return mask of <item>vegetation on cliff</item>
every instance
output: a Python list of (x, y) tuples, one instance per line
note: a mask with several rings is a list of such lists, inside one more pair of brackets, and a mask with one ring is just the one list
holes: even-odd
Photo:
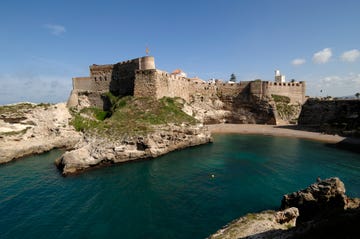
[(130, 96), (122, 97), (116, 97), (108, 93), (106, 95), (111, 103), (111, 108), (107, 112), (95, 107), (84, 108), (78, 112), (73, 109), (72, 112), (74, 117), (71, 123), (75, 128), (76, 130), (89, 133), (92, 133), (114, 137), (121, 136), (125, 134), (130, 135), (141, 135), (153, 131), (155, 125), (159, 125), (171, 123), (178, 124), (184, 123), (195, 124), (196, 120), (182, 111), (182, 102), (176, 98), (171, 98), (165, 97), (159, 100), (146, 97), (142, 98), (138, 98)]
[(28, 112), (28, 111), (37, 107), (42, 107), (46, 108), (50, 106), (50, 104), (46, 103), (35, 104), (31, 103), (20, 103), (16, 104), (4, 105), (0, 106), (0, 112), (1, 118), (6, 118), (4, 117), (8, 115), (17, 116), (21, 116), (21, 118), (24, 114), (24, 112)]
[(279, 117), (283, 120), (287, 121), (291, 123), (297, 123), (297, 118), (300, 112), (301, 108), (302, 107), (298, 104), (294, 104), (296, 105), (290, 103), (290, 98), (286, 96), (277, 95), (275, 94), (271, 94), (273, 100), (274, 100)]

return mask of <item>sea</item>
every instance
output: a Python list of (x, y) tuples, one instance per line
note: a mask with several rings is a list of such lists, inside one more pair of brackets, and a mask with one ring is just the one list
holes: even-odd
[(132, 162), (91, 169), (80, 174), (63, 177), (54, 164), (54, 160), (62, 154), (62, 150), (55, 150), (39, 155), (24, 158), (0, 166), (0, 239), (27, 238), (31, 239), (52, 238), (125, 238), (188, 238), (205, 238), (233, 220), (248, 213), (271, 209), (275, 210), (279, 209), (283, 195), (305, 188), (320, 178), (339, 177), (345, 184), (346, 194), (352, 197), (360, 197), (360, 154), (338, 149), (321, 142), (292, 138), (254, 135), (220, 134), (214, 136), (214, 143), (173, 152), (159, 158)]

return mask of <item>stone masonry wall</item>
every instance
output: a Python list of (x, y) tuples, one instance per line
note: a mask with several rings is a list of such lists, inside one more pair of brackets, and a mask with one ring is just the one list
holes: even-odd
[(264, 99), (266, 96), (270, 98), (272, 93), (273, 94), (288, 96), (292, 103), (303, 103), (305, 100), (305, 82), (289, 83), (279, 83), (263, 81), (248, 81), (237, 83), (225, 83), (221, 82), (211, 83), (196, 79), (191, 79), (172, 75), (166, 72), (158, 70), (137, 70), (135, 76), (135, 80), (134, 95), (137, 96), (161, 98), (165, 96), (170, 97), (180, 97), (189, 102), (192, 96), (211, 97), (216, 96), (225, 100), (229, 98), (246, 98), (250, 95), (256, 96), (260, 99)]
[(126, 95), (133, 94), (134, 88), (135, 71), (139, 68), (139, 59), (123, 62), (112, 65), (100, 65), (102, 66), (94, 65), (90, 66), (90, 71), (94, 86), (94, 91), (109, 91), (116, 95)]
[(284, 83), (270, 82), (263, 82), (264, 85), (265, 83), (265, 90), (266, 94), (270, 95), (273, 94), (286, 96), (290, 98), (290, 102), (293, 103), (298, 103), (303, 104), (305, 101), (305, 82), (293, 82), (295, 83), (289, 82)]
[(135, 77), (134, 90), (134, 94), (132, 94), (136, 97), (156, 97), (157, 86), (156, 73), (157, 70), (153, 69), (155, 70), (144, 70), (146, 71), (140, 70), (136, 71)]
[[(161, 98), (165, 96), (170, 97), (180, 97), (189, 102), (195, 99), (218, 98), (224, 102), (244, 101), (249, 101), (253, 95), (262, 100), (267, 100), (264, 98), (271, 98), (271, 93), (290, 97), (291, 103), (303, 103), (305, 100), (305, 82), (281, 83), (262, 81), (244, 81), (237, 83), (226, 83), (218, 81), (212, 83), (203, 81), (199, 79), (194, 79), (177, 76), (155, 69), (154, 57), (144, 57), (109, 65), (90, 65), (90, 77), (83, 77), (73, 78), (73, 91), (71, 95), (71, 105), (76, 104), (77, 100), (74, 94), (78, 94), (78, 92), (92, 92), (90, 101), (95, 102), (95, 95), (101, 96), (102, 93), (109, 91), (118, 96), (133, 95), (136, 97), (150, 97)], [(101, 99), (96, 100), (96, 105), (100, 105)]]
[(154, 97), (159, 99), (165, 96), (170, 97), (180, 97), (189, 102), (189, 85), (190, 87), (189, 79), (183, 77), (175, 76), (163, 71), (157, 70), (137, 70), (135, 80), (134, 97)]
[(73, 90), (79, 90), (88, 91), (92, 91), (93, 89), (92, 81), (90, 77), (75, 77), (77, 78), (72, 78), (73, 88)]

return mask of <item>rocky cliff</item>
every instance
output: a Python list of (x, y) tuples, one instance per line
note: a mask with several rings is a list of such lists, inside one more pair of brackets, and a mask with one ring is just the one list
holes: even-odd
[(55, 161), (57, 165), (64, 175), (78, 172), (91, 167), (112, 163), (117, 163), (141, 159), (154, 158), (172, 151), (181, 149), (192, 146), (208, 143), (212, 141), (211, 136), (207, 128), (201, 125), (190, 125), (186, 124), (178, 125), (171, 124), (167, 125), (157, 126), (155, 131), (142, 136), (126, 136), (121, 139), (115, 139), (102, 138), (92, 135), (84, 135), (83, 139), (78, 144), (74, 150), (67, 152)]
[(258, 98), (254, 96), (250, 99), (237, 98), (233, 97), (220, 97), (214, 96), (210, 98), (204, 98), (200, 96), (193, 97), (191, 103), (185, 103), (183, 109), (187, 114), (191, 115), (202, 123), (207, 124), (228, 123), (251, 124), (276, 124), (276, 112), (275, 105), (271, 101)]
[(267, 211), (253, 214), (249, 214), (233, 221), (208, 238), (252, 238), (257, 239), (276, 238), (280, 239), (293, 238), (358, 238), (359, 232), (358, 224), (360, 217), (360, 198), (350, 198), (345, 195), (345, 188), (344, 183), (337, 177), (323, 180), (319, 180), (305, 189), (285, 195), (282, 200), (281, 207), (282, 211)]
[(68, 109), (64, 103), (54, 105), (46, 104), (35, 105), (30, 103), (0, 106), (0, 163), (5, 163), (24, 156), (41, 153), (56, 148), (65, 148), (69, 151), (56, 161), (57, 166), (61, 169), (63, 174), (75, 173), (90, 167), (111, 163), (116, 163), (139, 159), (154, 158), (174, 150), (211, 142), (212, 138), (207, 128), (200, 123), (196, 124), (195, 119), (182, 112), (176, 101), (170, 98), (166, 98), (159, 101), (145, 98), (140, 99), (139, 98), (122, 98), (113, 105), (113, 112), (105, 112), (100, 109), (83, 105), (78, 109)]
[(327, 133), (334, 133), (339, 134), (345, 136), (360, 136), (360, 100), (330, 100), (308, 99), (302, 108), (298, 123), (300, 126), (309, 128), (313, 130), (320, 131)]
[(70, 114), (64, 103), (54, 104), (56, 105), (42, 104), (39, 105), (27, 103), (23, 103), (21, 104), (9, 105), (0, 107), (0, 163), (5, 163), (18, 158), (29, 155), (42, 153), (50, 150), (54, 148), (72, 148), (80, 139), (80, 133), (76, 132), (73, 127), (69, 125)]
[(183, 110), (188, 114), (194, 117), (205, 124), (229, 123), (242, 124), (269, 124), (271, 125), (296, 123), (300, 113), (301, 105), (290, 103), (290, 98), (282, 96), (272, 97), (271, 98), (267, 97), (260, 98), (257, 96), (249, 94), (240, 94), (236, 96), (223, 95), (219, 96), (205, 97), (201, 95), (192, 96), (191, 100), (188, 104), (184, 102), (184, 106)]

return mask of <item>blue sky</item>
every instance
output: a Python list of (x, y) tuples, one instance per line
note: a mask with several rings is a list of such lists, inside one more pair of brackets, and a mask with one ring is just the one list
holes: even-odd
[(192, 77), (197, 76), (205, 80), (212, 78), (228, 80), (231, 73), (235, 73), (238, 81), (259, 79), (274, 80), (274, 70), (279, 69), (288, 79), (302, 80), (307, 82), (307, 96), (336, 96), (353, 95), (360, 90), (360, 1), (354, 0), (331, 1), (317, 0), (232, 0), (134, 1), (70, 1), (64, 0), (32, 1), (2, 0), (0, 11), (0, 105), (22, 101), (41, 102), (62, 102), (67, 100), (71, 90), (71, 78), (77, 76), (88, 76), (90, 64), (107, 64), (135, 58), (145, 55), (145, 47), (149, 47), (151, 55), (155, 57), (157, 68), (168, 71), (181, 68)]

